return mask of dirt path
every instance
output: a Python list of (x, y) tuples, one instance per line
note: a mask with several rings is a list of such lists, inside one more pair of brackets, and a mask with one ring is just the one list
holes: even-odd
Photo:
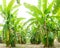
[[(43, 45), (33, 45), (21, 44), (16, 44), (16, 47), (14, 48), (43, 48)], [(6, 48), (6, 44), (0, 44), (0, 48)], [(8, 47), (7, 46), (7, 48), (8, 48)]]
[[(31, 45), (21, 44), (17, 44), (15, 48), (43, 48), (43, 45)], [(0, 44), (0, 48), (9, 48), (4, 45), (6, 44)], [(60, 48), (60, 43), (59, 45), (54, 47), (55, 48)]]
[(4, 44), (0, 44), (0, 48), (6, 48), (6, 45)]
[(54, 41), (54, 45), (56, 48), (60, 48), (60, 44), (57, 40), (56, 38)]

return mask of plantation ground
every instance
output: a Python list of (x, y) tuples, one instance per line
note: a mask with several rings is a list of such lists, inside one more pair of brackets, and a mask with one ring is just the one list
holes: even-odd
[[(34, 44), (16, 44), (16, 48), (43, 48), (43, 45), (42, 44), (39, 44), (39, 45), (34, 45)], [(60, 48), (60, 43), (55, 38), (54, 45), (55, 47), (54, 48)], [(0, 48), (8, 48), (8, 47), (6, 47), (6, 44), (0, 44)], [(10, 48), (10, 47), (9, 48)]]

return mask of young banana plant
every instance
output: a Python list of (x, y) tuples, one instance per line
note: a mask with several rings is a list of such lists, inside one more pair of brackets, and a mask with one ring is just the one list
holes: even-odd
[[(11, 33), (12, 31), (11, 30), (13, 30), (14, 33), (14, 36), (17, 28), (16, 28), (16, 25), (14, 26), (15, 23), (15, 19), (18, 19), (16, 18), (17, 12), (18, 11), (18, 7), (20, 6), (20, 4), (15, 5), (15, 2), (16, 0), (12, 0), (8, 3), (8, 5), (6, 4), (6, 0), (2, 0), (2, 5), (0, 5), (0, 11), (5, 20), (5, 23), (3, 27), (3, 40), (5, 40), (8, 47), (11, 43), (10, 43), (11, 38), (10, 37), (11, 36)], [(14, 42), (14, 46), (15, 46), (15, 42)], [(16, 9), (16, 10), (15, 10)], [(16, 29), (15, 28), (16, 28)]]
[[(39, 26), (41, 31), (45, 30), (44, 31), (43, 33), (46, 34), (47, 38), (47, 43), (46, 41), (47, 45), (46, 45), (48, 48), (48, 33), (51, 31), (53, 30), (51, 30), (50, 29), (50, 28), (47, 27), (47, 24), (48, 26), (50, 22), (54, 22), (54, 23), (52, 24), (56, 25), (57, 24), (53, 24), (56, 22), (52, 21), (50, 21), (52, 18), (55, 19), (56, 15), (55, 17), (52, 12), (53, 10), (52, 9), (55, 3), (54, 4), (54, 0), (49, 4), (48, 3), (49, 0), (38, 0), (38, 6), (31, 5), (31, 4), (26, 3), (23, 5), (31, 11), (29, 12), (27, 12), (33, 16), (33, 17), (26, 22), (25, 25), (26, 23), (30, 23), (28, 26), (28, 27), (33, 24), (36, 24), (38, 28), (38, 24)], [(49, 21), (49, 23), (47, 22)], [(49, 30), (50, 30), (49, 32), (48, 30)], [(52, 14), (52, 15), (51, 16), (51, 14)], [(55, 31), (55, 30), (54, 29), (54, 31)], [(49, 20), (49, 19), (50, 19), (50, 20)]]
[(60, 0), (55, 0), (55, 3), (53, 13), (55, 13), (57, 16), (58, 22), (57, 27), (58, 25), (57, 31), (56, 35), (57, 33), (58, 42), (60, 40), (59, 35), (60, 37), (59, 33), (60, 29), (60, 24), (59, 26), (60, 22)]

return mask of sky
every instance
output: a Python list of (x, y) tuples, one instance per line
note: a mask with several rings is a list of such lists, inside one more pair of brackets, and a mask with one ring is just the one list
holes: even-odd
[[(31, 16), (31, 15), (27, 13), (28, 9), (26, 9), (23, 5), (25, 2), (31, 4), (35, 5), (36, 7), (38, 0), (22, 0), (20, 1), (22, 5), (22, 6), (19, 7), (18, 15), (16, 16), (21, 17), (23, 17), (27, 19), (28, 20)], [(4, 20), (0, 14), (0, 24), (5, 22), (4, 21)], [(2, 4), (2, 0), (0, 0), (0, 4)], [(9, 1), (10, 0), (7, 0), (7, 5)], [(50, 3), (52, 0), (49, 0)]]

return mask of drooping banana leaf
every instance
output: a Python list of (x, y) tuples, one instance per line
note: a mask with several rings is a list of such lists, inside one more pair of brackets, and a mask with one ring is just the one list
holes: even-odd
[(43, 2), (42, 6), (43, 4), (42, 8), (43, 6), (43, 11), (45, 11), (47, 7), (47, 4), (48, 0), (43, 0), (42, 4)]
[(54, 8), (53, 13), (55, 13), (59, 11), (60, 5), (60, 0), (54, 0), (55, 4), (54, 3)]
[[(29, 24), (28, 24), (26, 29), (30, 29), (28, 28), (31, 27), (34, 23), (35, 25), (37, 21), (35, 21), (37, 20), (33, 21)], [(37, 23), (37, 25), (38, 25), (38, 24)]]
[(15, 23), (15, 25), (19, 24), (20, 22), (21, 21), (25, 19), (26, 18), (16, 18)]
[(13, 10), (19, 7), (21, 5), (14, 5), (11, 10)]
[(35, 18), (32, 18), (30, 19), (23, 24), (23, 26), (24, 26), (30, 22), (35, 20)]
[(51, 12), (54, 4), (54, 1), (52, 1), (46, 9), (44, 13), (47, 14)]
[(7, 8), (8, 13), (12, 8), (15, 2), (15, 0), (11, 0), (8, 5)]
[(6, 0), (2, 0), (2, 6), (3, 10), (6, 10)]
[(17, 9), (11, 14), (16, 15), (17, 15), (18, 11), (18, 9)]
[(40, 11), (36, 6), (30, 4), (24, 3), (24, 6), (30, 10), (31, 11), (37, 14), (41, 14), (42, 15), (41, 9)]
[(42, 0), (38, 0), (38, 7), (41, 11), (42, 4)]

